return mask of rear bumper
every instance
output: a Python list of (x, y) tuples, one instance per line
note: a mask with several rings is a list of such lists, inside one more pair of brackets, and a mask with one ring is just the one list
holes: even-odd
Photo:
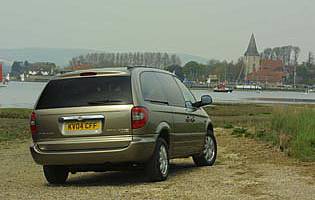
[(115, 149), (94, 150), (90, 150), (78, 151), (80, 150), (72, 151), (44, 151), (40, 149), (36, 143), (32, 144), (30, 147), (31, 154), (34, 160), (37, 164), (44, 165), (67, 165), (90, 164), (99, 164), (112, 163), (133, 162), (142, 163), (148, 160), (152, 155), (155, 147), (156, 137), (158, 137), (154, 135), (148, 136), (134, 136), (132, 140), (127, 147)]

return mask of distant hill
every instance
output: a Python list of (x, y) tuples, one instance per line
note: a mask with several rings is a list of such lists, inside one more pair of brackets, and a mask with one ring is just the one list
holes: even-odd
[(80, 54), (85, 54), (92, 51), (93, 53), (93, 50), (85, 49), (74, 49), (52, 48), (26, 48), (24, 49), (0, 49), (0, 59), (4, 59), (12, 61), (14, 60), (18, 60), (22, 61), (27, 60), (30, 62), (53, 62), (60, 66), (63, 66), (68, 65), (68, 62), (72, 57), (82, 55)]
[[(12, 61), (17, 60), (22, 61), (27, 60), (30, 62), (52, 62), (57, 64), (58, 66), (63, 67), (68, 65), (70, 59), (74, 57), (92, 52), (105, 52), (103, 51), (112, 52), (109, 50), (104, 50), (82, 49), (78, 49), (56, 48), (24, 48), (22, 49), (0, 49), (0, 62), (5, 59), (5, 69), (8, 70), (8, 66), (11, 66)], [(195, 61), (201, 63), (207, 63), (208, 59), (198, 56), (180, 53), (175, 53), (180, 57), (183, 65), (190, 61)]]

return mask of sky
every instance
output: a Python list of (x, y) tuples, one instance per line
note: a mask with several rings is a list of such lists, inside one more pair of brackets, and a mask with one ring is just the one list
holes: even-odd
[(268, 47), (287, 45), (297, 45), (302, 49), (301, 56), (305, 56), (309, 50), (315, 52), (315, 0), (309, 0), (214, 0), (85, 0), (0, 0), (0, 48), (31, 48), (35, 47), (50, 48), (82, 48), (115, 51), (163, 51), (185, 53), (208, 58), (235, 60), (245, 53), (251, 34), (254, 33), (260, 51)]

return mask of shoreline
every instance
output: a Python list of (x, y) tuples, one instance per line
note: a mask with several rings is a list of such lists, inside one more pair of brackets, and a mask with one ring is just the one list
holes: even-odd
[[(310, 142), (315, 138), (314, 132), (311, 127), (314, 127), (314, 121), (312, 121), (315, 115), (315, 105), (295, 104), (281, 104), (283, 105), (273, 104), (241, 103), (218, 103), (204, 107), (204, 109), (208, 114), (213, 123), (214, 127), (219, 128), (229, 129), (233, 130), (232, 134), (236, 137), (247, 137), (266, 142), (281, 148), (281, 137), (286, 134), (286, 138), (292, 139), (292, 143), (287, 143), (285, 148), (289, 148), (291, 154), (288, 154), (303, 160), (311, 160), (315, 161), (315, 156), (309, 156), (307, 153), (313, 148), (315, 149)], [(3, 142), (18, 140), (23, 140), (29, 137), (29, 117), (32, 109), (14, 108), (0, 108), (0, 143)], [(301, 134), (306, 141), (299, 142), (297, 137), (291, 137), (294, 135)], [(295, 147), (298, 143), (299, 148)], [(287, 121), (290, 123), (282, 123)], [(303, 157), (303, 154), (308, 155)], [(293, 126), (297, 128), (292, 128)]]

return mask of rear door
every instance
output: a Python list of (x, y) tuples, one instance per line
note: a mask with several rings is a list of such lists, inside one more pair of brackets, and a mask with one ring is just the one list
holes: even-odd
[(53, 80), (49, 82), (43, 91), (39, 99), (35, 109), (38, 132), (35, 139), (41, 145), (42, 149), (49, 150), (65, 150), (88, 149), (110, 148), (127, 146), (131, 139), (131, 109), (133, 105), (130, 76), (92, 76), (88, 77), (81, 77)]
[(191, 148), (195, 151), (199, 152), (202, 147), (204, 140), (206, 131), (205, 130), (207, 118), (201, 108), (196, 108), (192, 107), (192, 103), (196, 102), (195, 98), (191, 92), (179, 79), (175, 78), (176, 81), (181, 90), (185, 100), (185, 104), (187, 115), (187, 120), (190, 125), (189, 124), (191, 134), (189, 139), (191, 142)]
[(167, 97), (169, 104), (170, 110), (172, 111), (173, 119), (173, 133), (171, 133), (171, 138), (173, 145), (172, 149), (175, 157), (179, 156), (188, 155), (193, 151), (191, 148), (192, 144), (191, 135), (192, 128), (188, 118), (187, 111), (185, 107), (185, 101), (180, 89), (177, 84), (172, 75), (168, 74), (160, 73), (156, 73), (160, 81), (162, 87)]

